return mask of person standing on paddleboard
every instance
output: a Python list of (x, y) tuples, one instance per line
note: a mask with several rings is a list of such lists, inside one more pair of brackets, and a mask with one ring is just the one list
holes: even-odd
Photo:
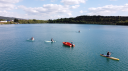
[(31, 39), (32, 40), (34, 40), (33, 36)]
[(52, 37), (51, 39), (52, 43), (54, 41)]
[(107, 57), (110, 57), (111, 53), (108, 51), (107, 53)]
[(80, 33), (80, 29), (78, 32)]

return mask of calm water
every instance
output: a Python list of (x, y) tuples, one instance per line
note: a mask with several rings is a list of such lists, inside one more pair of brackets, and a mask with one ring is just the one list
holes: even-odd
[[(124, 26), (106, 25), (85, 25), (79, 24), (81, 25), (75, 24), (21, 24), (23, 25), (17, 24), (19, 25), (0, 25), (0, 71), (100, 71), (98, 70), (105, 71), (122, 71), (127, 71), (128, 69), (128, 26)], [(117, 61), (113, 60), (100, 56), (100, 54), (106, 54), (107, 52), (108, 51), (112, 52), (111, 56), (119, 58), (121, 60)], [(73, 41), (73, 42), (76, 46), (73, 48), (67, 47), (62, 44), (63, 41), (69, 42)], [(53, 43), (43, 42), (46, 41), (51, 40), (52, 37), (53, 39), (58, 42)], [(36, 38), (34, 42), (28, 41), (26, 40), (32, 37)], [(79, 29), (82, 32), (78, 33)]]

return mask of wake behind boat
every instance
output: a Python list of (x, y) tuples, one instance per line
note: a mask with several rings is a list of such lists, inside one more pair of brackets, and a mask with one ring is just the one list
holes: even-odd
[(101, 54), (100, 53), (101, 56), (111, 59), (116, 60), (120, 60), (118, 58), (112, 57), (107, 57), (107, 55)]

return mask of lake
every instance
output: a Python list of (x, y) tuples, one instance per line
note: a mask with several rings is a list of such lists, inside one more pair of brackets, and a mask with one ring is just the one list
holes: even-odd
[[(127, 71), (128, 69), (128, 26), (107, 25), (103, 25), (83, 24), (15, 24), (17, 25), (11, 24), (13, 25), (0, 25), (0, 37), (1, 35), (0, 42), (0, 71), (110, 71)], [(111, 56), (114, 57), (121, 59), (117, 61), (100, 56), (100, 54), (107, 54), (107, 50), (108, 51), (112, 52)], [(70, 42), (72, 41), (75, 45), (75, 47), (70, 47), (64, 46), (62, 42)], [(31, 38), (31, 37), (35, 37), (35, 41), (28, 41), (26, 40)], [(52, 37), (56, 42), (55, 43), (47, 42), (44, 41), (50, 41)], [(80, 29), (80, 33), (78, 32)]]

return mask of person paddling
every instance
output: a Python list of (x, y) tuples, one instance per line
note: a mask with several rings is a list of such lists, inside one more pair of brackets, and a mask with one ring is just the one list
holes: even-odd
[(53, 38), (51, 38), (51, 41), (54, 42)]
[(71, 41), (72, 46), (73, 46), (73, 42)]
[(34, 40), (33, 36), (31, 39), (32, 40)]
[(107, 55), (106, 57), (110, 57), (111, 54), (108, 50)]

